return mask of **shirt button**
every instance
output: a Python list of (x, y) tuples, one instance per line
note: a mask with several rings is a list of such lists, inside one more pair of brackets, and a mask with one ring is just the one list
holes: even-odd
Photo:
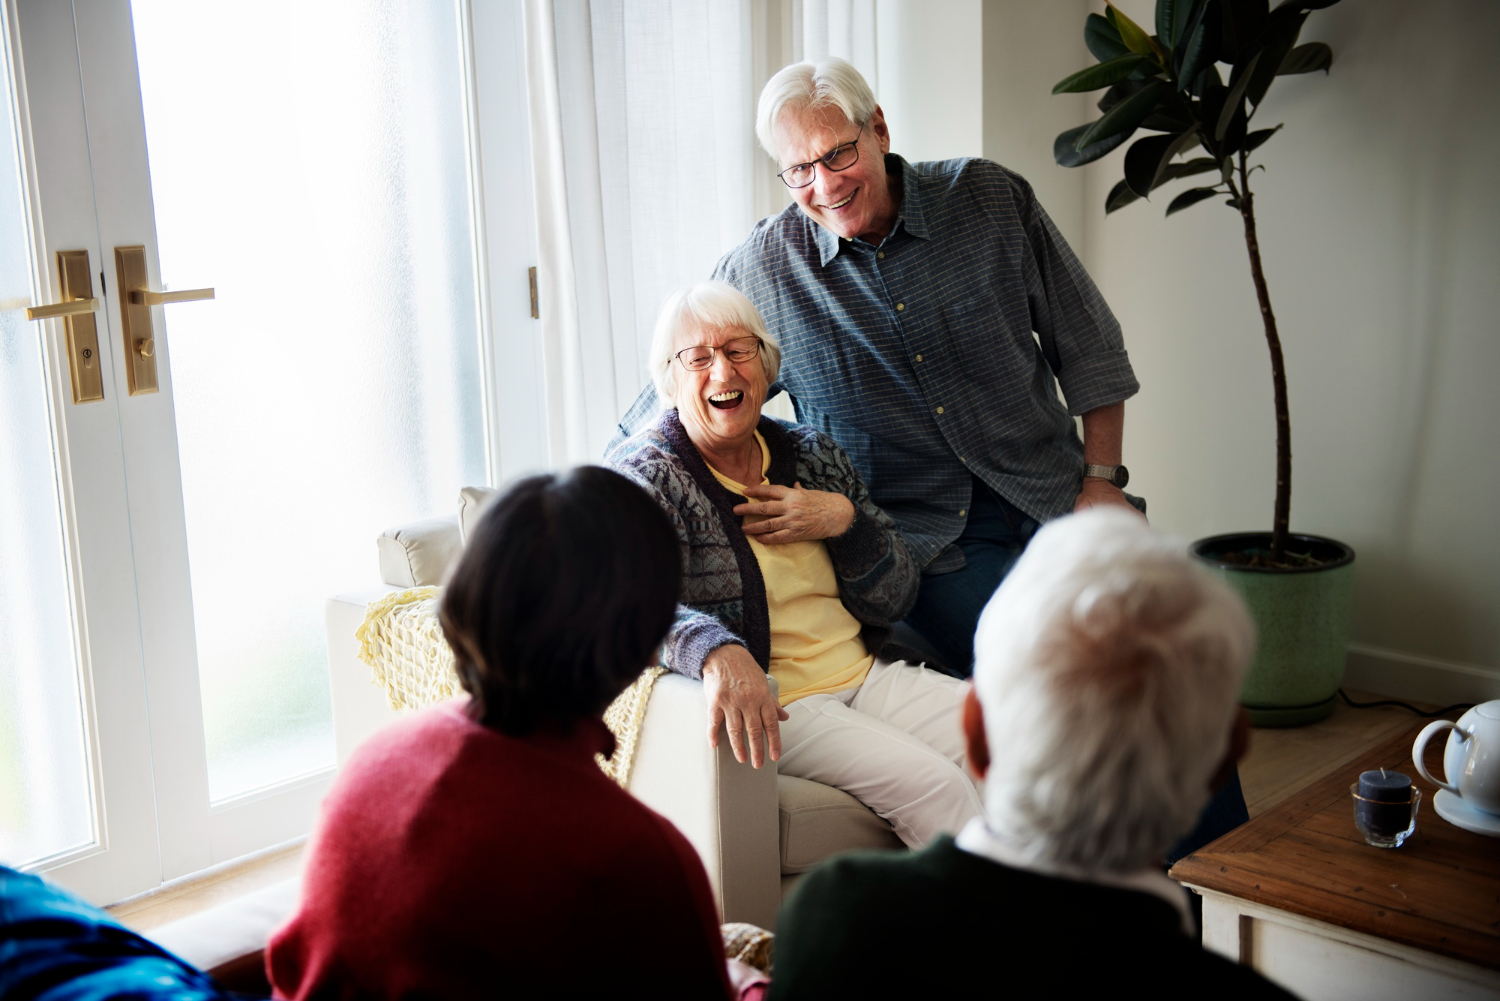
[(966, 517), (967, 511), (966, 509), (961, 509), (958, 513), (960, 518)]
[(943, 406), (939, 406), (935, 409), (937, 414), (943, 414), (945, 409)]
[(922, 354), (918, 354), (914, 357), (917, 362), (921, 362), (924, 360)]
[(895, 307), (897, 311), (903, 311), (905, 307), (903, 302), (898, 302)]
[(885, 257), (884, 251), (877, 251), (877, 258), (883, 260)]

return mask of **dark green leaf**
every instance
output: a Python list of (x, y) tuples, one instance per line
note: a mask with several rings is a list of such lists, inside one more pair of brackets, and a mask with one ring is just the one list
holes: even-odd
[(1174, 8), (1186, 0), (1156, 0), (1155, 11), (1155, 26), (1158, 39), (1163, 45), (1172, 46), (1172, 36), (1171, 32)]
[[(1175, 166), (1182, 167), (1186, 165), (1174, 165), (1170, 162), (1199, 141), (1197, 126), (1189, 131), (1178, 135), (1148, 137), (1138, 141), (1127, 151), (1124, 168), (1126, 182), (1139, 196), (1146, 197), (1167, 178), (1166, 174)], [(1215, 162), (1209, 158), (1210, 165)]]
[(1085, 42), (1089, 50), (1101, 63), (1126, 54), (1130, 51), (1126, 46), (1114, 26), (1102, 15), (1092, 13), (1086, 18), (1085, 33)]
[(1193, 96), (1201, 98), (1209, 87), (1218, 87), (1221, 92), (1225, 90), (1224, 83), (1216, 65), (1207, 66), (1194, 83)]
[(1280, 66), (1294, 46), (1307, 15), (1302, 13), (1289, 12), (1285, 14), (1278, 12), (1267, 25), (1263, 39), (1264, 47), (1259, 54), (1257, 67), (1252, 72), (1247, 70), (1252, 79), (1245, 95), (1252, 106), (1258, 107), (1277, 73)]
[(1159, 108), (1142, 121), (1140, 127), (1150, 130), (1160, 132), (1180, 133), (1190, 127), (1194, 123), (1188, 118), (1183, 118)]
[(1186, 35), (1187, 28), (1198, 10), (1208, 2), (1208, 0), (1174, 0), (1172, 7), (1172, 14), (1170, 30), (1170, 44), (1174, 50)]
[(1215, 144), (1217, 155), (1228, 157), (1233, 155), (1239, 151), (1245, 139), (1248, 122), (1247, 116), (1242, 109), (1241, 113), (1234, 115), (1223, 138)]
[(1137, 196), (1148, 197), (1155, 184), (1161, 168), (1178, 136), (1172, 135), (1148, 136), (1134, 142), (1126, 153), (1124, 161), (1124, 181)]
[(1076, 139), (1093, 126), (1082, 125), (1059, 134), (1054, 143), (1054, 158), (1059, 165), (1067, 167), (1076, 167), (1096, 160), (1119, 146), (1129, 137), (1129, 133), (1115, 135), (1091, 144), (1080, 150), (1075, 147)]
[(1284, 126), (1279, 124), (1273, 128), (1259, 130), (1248, 134), (1245, 140), (1243, 148), (1246, 153), (1251, 152), (1257, 148), (1267, 140), (1277, 131)]
[(1099, 100), (1097, 106), (1101, 113), (1108, 111), (1122, 100), (1129, 96), (1138, 92), (1147, 85), (1142, 81), (1124, 80), (1111, 86)]
[(1219, 5), (1223, 10), (1219, 60), (1235, 64), (1247, 60), (1253, 51), (1250, 47), (1260, 34), (1268, 15), (1268, 0), (1220, 0)]
[(1216, 187), (1201, 187), (1188, 190), (1178, 195), (1169, 205), (1165, 214), (1169, 216), (1220, 193)]
[(1053, 87), (1052, 94), (1087, 92), (1107, 87), (1127, 77), (1145, 61), (1143, 57), (1132, 52), (1125, 55), (1081, 70), (1065, 78)]
[(1219, 169), (1218, 161), (1211, 157), (1200, 157), (1181, 163), (1173, 163), (1166, 166), (1157, 182), (1157, 186), (1181, 178), (1214, 171)]
[(1179, 88), (1187, 89), (1206, 68), (1212, 68), (1217, 58), (1220, 16), (1217, 3), (1210, 3), (1201, 9), (1195, 24), (1189, 26), (1188, 41), (1180, 47), (1181, 61), (1177, 68)]
[(1240, 203), (1238, 198), (1233, 197), (1226, 199), (1225, 204), (1237, 210), (1240, 208)]
[(1138, 92), (1126, 98), (1112, 108), (1084, 132), (1077, 141), (1077, 149), (1082, 149), (1103, 138), (1118, 135), (1126, 137), (1138, 127), (1141, 121), (1155, 109), (1163, 84), (1153, 81)]
[(1106, 200), (1106, 214), (1110, 213), (1129, 204), (1138, 199), (1137, 195), (1130, 189), (1126, 182), (1122, 180), (1113, 187)]
[(1330, 69), (1333, 58), (1332, 49), (1327, 45), (1318, 41), (1294, 47), (1287, 54), (1278, 68), (1277, 75), (1301, 74), (1321, 70), (1326, 72)]
[(1254, 76), (1255, 69), (1261, 59), (1261, 53), (1257, 53), (1244, 68), (1236, 67), (1237, 80), (1232, 79), (1231, 87), (1218, 117), (1214, 132), (1215, 142), (1221, 142), (1228, 131), (1233, 118), (1243, 110), (1244, 95)]

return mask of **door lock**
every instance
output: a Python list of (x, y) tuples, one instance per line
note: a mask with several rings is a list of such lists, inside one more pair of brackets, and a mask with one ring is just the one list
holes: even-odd
[(74, 404), (104, 399), (102, 370), (98, 355), (98, 341), (95, 314), (99, 307), (99, 299), (92, 294), (92, 277), (87, 250), (57, 251), (59, 286), (62, 302), (31, 307), (26, 310), (28, 320), (63, 318), (65, 329), (73, 398)]

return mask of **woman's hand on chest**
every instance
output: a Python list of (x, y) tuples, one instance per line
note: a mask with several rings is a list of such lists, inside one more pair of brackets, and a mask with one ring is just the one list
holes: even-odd
[(733, 508), (734, 513), (747, 519), (743, 531), (767, 546), (840, 537), (853, 523), (856, 512), (853, 504), (846, 496), (834, 492), (804, 489), (798, 481), (792, 488), (771, 484), (747, 487), (744, 493), (750, 500)]

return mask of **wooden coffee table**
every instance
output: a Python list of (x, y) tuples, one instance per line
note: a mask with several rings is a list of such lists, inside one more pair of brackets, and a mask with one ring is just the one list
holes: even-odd
[[(1304, 998), (1406, 999), (1500, 997), (1500, 840), (1457, 828), (1438, 816), (1431, 805), (1435, 788), (1418, 775), (1409, 754), (1422, 724), (1351, 762), (1174, 866), (1170, 875), (1203, 896), (1203, 945), (1254, 969)], [(1423, 794), (1415, 832), (1399, 850), (1367, 846), (1354, 827), (1349, 787), (1362, 771), (1381, 767), (1406, 772)], [(1428, 745), (1427, 770), (1440, 774), (1443, 739)]]

